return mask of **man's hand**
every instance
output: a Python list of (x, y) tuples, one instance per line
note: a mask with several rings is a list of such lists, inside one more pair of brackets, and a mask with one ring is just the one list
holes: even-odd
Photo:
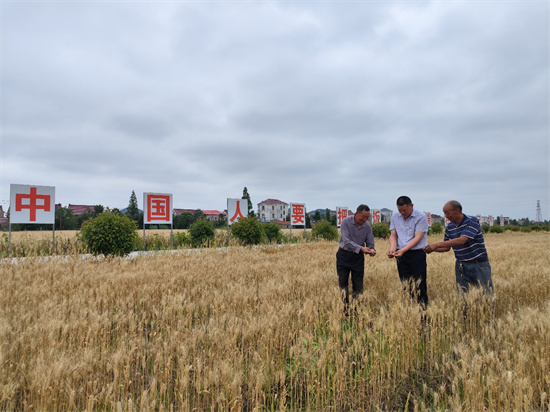
[(394, 258), (395, 256), (395, 251), (394, 249), (390, 249), (386, 254), (387, 254), (388, 258)]
[(376, 255), (376, 251), (375, 249), (371, 249), (367, 247), (362, 247), (361, 250), (364, 254), (367, 254), (373, 257)]
[(399, 258), (403, 256), (406, 252), (403, 249), (399, 249), (401, 250), (397, 250), (394, 254), (394, 257)]
[(423, 251), (428, 254), (434, 252), (436, 250), (437, 246), (437, 244), (430, 244), (425, 247), (424, 247)]

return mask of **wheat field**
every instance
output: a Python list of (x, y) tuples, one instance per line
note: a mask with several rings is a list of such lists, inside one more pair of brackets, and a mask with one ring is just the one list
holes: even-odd
[[(366, 259), (365, 292), (359, 300), (355, 317), (344, 317), (335, 268), (336, 242), (301, 243), (296, 245), (222, 248), (124, 259), (83, 259), (77, 255), (61, 259), (24, 259), (15, 264), (4, 259), (0, 264), (0, 410), (54, 411), (272, 411), (487, 410), (510, 411), (550, 411), (550, 290), (549, 233), (507, 233), (486, 235), (496, 294), (492, 303), (474, 290), (463, 300), (457, 296), (454, 281), (454, 258), (452, 252), (428, 255), (428, 323), (423, 325), (417, 306), (403, 295), (394, 261), (386, 257), (388, 242), (377, 238), (378, 256)], [(432, 235), (430, 241), (440, 241), (443, 235)], [(463, 310), (465, 302), (469, 308), (465, 319)]]

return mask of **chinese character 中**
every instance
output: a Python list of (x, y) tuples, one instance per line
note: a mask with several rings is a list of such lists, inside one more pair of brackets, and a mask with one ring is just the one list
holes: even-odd
[[(46, 212), (50, 212), (50, 195), (38, 195), (36, 187), (30, 187), (30, 194), (20, 194), (18, 192), (15, 196), (16, 201), (15, 210), (17, 212), (21, 211), (24, 209), (29, 209), (30, 217), (30, 221), (36, 221), (36, 214), (37, 210), (43, 210)], [(29, 204), (23, 204), (23, 199), (29, 199)], [(38, 204), (36, 200), (42, 200), (44, 204)]]

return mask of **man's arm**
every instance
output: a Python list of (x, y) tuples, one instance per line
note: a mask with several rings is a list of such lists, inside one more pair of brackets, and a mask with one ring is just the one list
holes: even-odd
[(390, 238), (389, 239), (390, 249), (387, 253), (387, 255), (389, 258), (393, 258), (397, 247), (397, 233), (395, 229), (391, 230)]
[(397, 251), (394, 254), (395, 257), (400, 257), (419, 243), (423, 238), (425, 234), (425, 232), (415, 232), (415, 236), (404, 248)]
[(350, 223), (344, 219), (340, 228), (340, 233), (343, 243), (342, 249), (356, 253), (360, 253), (363, 246), (353, 242), (350, 238)]
[(446, 252), (450, 250), (453, 246), (459, 246), (464, 244), (470, 239), (465, 236), (460, 236), (460, 237), (453, 239), (441, 242), (433, 243), (428, 245), (423, 249), (426, 253), (437, 252)]

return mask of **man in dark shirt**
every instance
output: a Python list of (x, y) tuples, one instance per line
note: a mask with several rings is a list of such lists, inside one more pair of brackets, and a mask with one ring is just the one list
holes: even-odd
[(461, 292), (468, 292), (470, 286), (481, 286), (488, 295), (492, 295), (494, 290), (492, 281), (491, 268), (488, 257), (481, 228), (477, 218), (463, 214), (461, 204), (457, 201), (453, 200), (446, 203), (443, 209), (444, 214), (450, 222), (445, 231), (444, 241), (427, 245), (424, 249), (425, 253), (438, 252), (445, 252), (453, 248), (456, 260), (455, 267), (455, 272), (457, 287)]
[(336, 264), (338, 277), (344, 300), (344, 311), (348, 315), (349, 305), (349, 277), (351, 272), (353, 299), (363, 292), (364, 264), (364, 255), (376, 256), (373, 232), (368, 220), (370, 216), (370, 208), (366, 205), (362, 204), (357, 207), (355, 215), (346, 218), (342, 220), (340, 228), (340, 240), (339, 247), (336, 257)]

